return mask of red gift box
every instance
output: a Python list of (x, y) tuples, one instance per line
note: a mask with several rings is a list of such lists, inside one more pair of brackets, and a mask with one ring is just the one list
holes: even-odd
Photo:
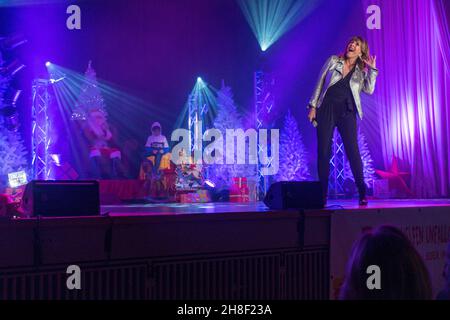
[(247, 183), (247, 178), (243, 177), (237, 177), (233, 178), (233, 184), (230, 189), (230, 202), (249, 202), (249, 189)]

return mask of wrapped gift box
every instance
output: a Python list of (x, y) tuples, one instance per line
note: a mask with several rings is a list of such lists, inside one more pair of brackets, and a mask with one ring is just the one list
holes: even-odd
[(249, 202), (249, 188), (247, 182), (247, 178), (243, 177), (236, 177), (234, 178), (233, 179), (233, 184), (230, 189), (230, 193), (229, 198), (230, 198), (230, 202)]
[(209, 194), (207, 190), (198, 190), (194, 192), (190, 192), (182, 193), (179, 196), (179, 201), (182, 203), (205, 203), (210, 201), (210, 199)]

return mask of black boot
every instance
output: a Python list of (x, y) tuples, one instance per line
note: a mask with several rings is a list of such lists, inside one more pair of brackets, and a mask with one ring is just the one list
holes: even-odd
[(366, 196), (360, 196), (359, 201), (359, 205), (362, 206), (366, 206), (368, 205), (368, 201)]
[(363, 187), (362, 185), (359, 189), (359, 205), (362, 206), (366, 206), (368, 205), (368, 201), (366, 195), (366, 188), (365, 183)]

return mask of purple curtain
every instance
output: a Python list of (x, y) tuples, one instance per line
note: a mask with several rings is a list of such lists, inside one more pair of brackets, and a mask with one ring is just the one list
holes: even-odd
[(450, 23), (449, 25), (450, 20), (448, 15), (450, 11), (450, 6), (448, 1), (447, 4), (447, 8), (444, 4), (444, 0), (435, 0), (434, 2), (435, 6), (434, 10), (436, 27), (439, 33), (438, 39), (441, 52), (445, 63), (445, 67), (447, 71), (447, 74), (450, 74)]
[(400, 163), (406, 164), (402, 169), (411, 171), (411, 190), (417, 198), (450, 197), (450, 74), (449, 69), (450, 63), (449, 26), (442, 0), (391, 0), (387, 1), (371, 0), (366, 2), (367, 6), (375, 3), (381, 10), (381, 30), (367, 30), (367, 36), (372, 52), (377, 55), (377, 66), (380, 71), (375, 92), (373, 98), (378, 112), (381, 140), (381, 148), (385, 167), (389, 168), (393, 156), (398, 157)]

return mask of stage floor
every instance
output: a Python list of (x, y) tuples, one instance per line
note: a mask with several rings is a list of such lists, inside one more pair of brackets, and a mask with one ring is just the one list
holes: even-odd
[(14, 293), (5, 297), (0, 289), (0, 298), (8, 297), (27, 298), (27, 286), (36, 287), (32, 297), (48, 299), (41, 287), (33, 285), (48, 280), (49, 295), (66, 294), (66, 267), (73, 264), (81, 266), (88, 282), (78, 294), (89, 297), (103, 294), (105, 287), (96, 279), (116, 279), (117, 284), (111, 285), (111, 293), (101, 297), (112, 299), (123, 296), (122, 284), (130, 283), (130, 276), (137, 277), (139, 285), (129, 290), (138, 290), (140, 299), (261, 299), (262, 295), (271, 299), (326, 299), (335, 293), (336, 279), (343, 279), (348, 256), (353, 244), (363, 229), (385, 224), (394, 225), (402, 229), (418, 247), (433, 277), (433, 288), (442, 288), (443, 253), (447, 245), (450, 213), (450, 199), (411, 200), (371, 200), (367, 208), (358, 207), (356, 200), (329, 201), (326, 209), (307, 210), (301, 215), (298, 210), (288, 211), (269, 210), (263, 203), (145, 204), (103, 205), (101, 211), (110, 213), (110, 217), (55, 217), (19, 219), (0, 219), (0, 274), (7, 276), (4, 288), (12, 287)]
[[(102, 215), (108, 213), (112, 216), (149, 215), (175, 215), (198, 214), (213, 214), (236, 213), (256, 213), (273, 212), (265, 206), (263, 202), (242, 203), (218, 202), (214, 203), (198, 203), (192, 204), (170, 203), (146, 204), (105, 205), (101, 207)], [(346, 211), (380, 209), (405, 208), (430, 207), (438, 206), (441, 207), (448, 207), (450, 212), (450, 199), (429, 199), (425, 200), (411, 199), (383, 199), (381, 200), (370, 200), (368, 206), (364, 207), (359, 206), (357, 200), (329, 200), (326, 207), (319, 211), (328, 212), (340, 210)]]

